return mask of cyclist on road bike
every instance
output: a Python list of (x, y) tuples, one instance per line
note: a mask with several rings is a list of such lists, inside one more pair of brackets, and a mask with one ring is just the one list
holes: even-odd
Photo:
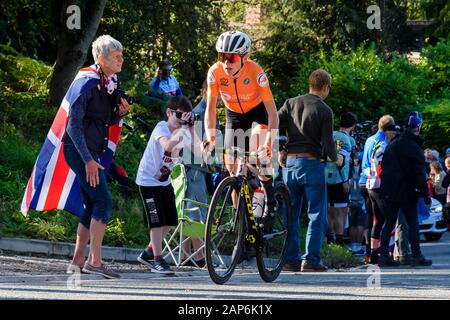
[[(210, 67), (207, 78), (208, 85), (207, 96), (207, 106), (205, 116), (205, 125), (206, 141), (205, 146), (210, 151), (214, 149), (215, 143), (216, 113), (216, 105), (219, 93), (226, 108), (226, 121), (224, 145), (225, 151), (237, 145), (236, 141), (242, 141), (241, 138), (245, 139), (245, 150), (252, 152), (257, 151), (260, 163), (267, 163), (267, 159), (271, 157), (272, 141), (277, 137), (274, 130), (278, 130), (278, 117), (275, 103), (269, 85), (268, 79), (262, 68), (255, 62), (249, 59), (251, 42), (247, 34), (237, 31), (227, 31), (219, 36), (216, 45), (219, 61)], [(260, 172), (259, 177), (264, 189), (266, 200), (265, 210), (262, 220), (266, 233), (272, 229), (274, 213), (274, 191), (272, 175), (265, 175)], [(230, 173), (236, 173), (237, 167), (237, 161), (232, 154), (225, 153), (224, 158), (225, 166)], [(248, 136), (240, 137), (239, 129), (243, 130), (242, 134), (251, 128), (260, 130), (255, 134), (258, 138), (255, 144)], [(253, 139), (255, 131), (252, 132)]]

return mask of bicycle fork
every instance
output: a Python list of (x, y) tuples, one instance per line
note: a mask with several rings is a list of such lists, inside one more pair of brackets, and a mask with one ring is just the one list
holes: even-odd
[[(259, 235), (252, 206), (252, 200), (250, 196), (249, 184), (244, 181), (241, 188), (241, 192), (240, 192), (243, 196), (244, 202), (245, 200), (247, 214), (245, 215), (246, 217), (246, 222), (247, 226), (248, 234), (246, 238), (247, 241), (252, 244), (255, 244)], [(241, 201), (242, 197), (238, 200)]]

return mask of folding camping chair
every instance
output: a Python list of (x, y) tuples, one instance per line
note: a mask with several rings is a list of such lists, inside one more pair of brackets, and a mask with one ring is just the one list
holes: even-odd
[[(204, 245), (205, 223), (195, 221), (185, 214), (188, 213), (186, 212), (200, 210), (200, 208), (209, 208), (208, 204), (185, 198), (188, 181), (186, 173), (186, 169), (184, 164), (176, 164), (171, 173), (171, 183), (174, 189), (175, 195), (176, 205), (178, 216), (178, 224), (175, 228), (164, 240), (164, 247), (162, 253), (164, 259), (170, 257), (176, 266), (182, 266), (191, 261), (194, 265), (198, 267), (195, 261), (194, 256), (199, 252), (204, 249), (205, 243)], [(183, 247), (183, 244), (194, 238), (202, 239), (202, 246), (191, 254), (185, 251)], [(189, 256), (182, 261), (182, 256), (184, 255)], [(192, 208), (187, 208), (188, 203), (192, 205)]]

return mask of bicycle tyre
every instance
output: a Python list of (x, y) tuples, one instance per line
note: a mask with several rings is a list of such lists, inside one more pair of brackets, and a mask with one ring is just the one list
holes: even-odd
[[(292, 217), (290, 196), (288, 188), (282, 183), (280, 182), (275, 185), (274, 191), (276, 203), (276, 216), (274, 226), (274, 232), (285, 232), (285, 234), (279, 234), (281, 235), (270, 239), (260, 238), (261, 242), (257, 246), (256, 251), (257, 267), (262, 279), (267, 282), (272, 282), (277, 279), (282, 270), (285, 260), (288, 248), (290, 238), (291, 222)], [(285, 221), (283, 218), (282, 211), (285, 207)]]
[[(218, 228), (216, 223), (218, 210), (226, 210), (227, 201), (224, 206), (220, 207), (220, 200), (225, 190), (227, 193), (224, 200), (228, 200), (227, 196), (231, 197), (231, 190), (235, 190), (239, 196), (240, 181), (235, 177), (227, 177), (219, 184), (213, 196), (208, 212), (206, 224), (205, 243), (205, 251), (207, 270), (212, 280), (217, 284), (223, 284), (228, 281), (232, 275), (243, 250), (245, 237), (244, 228), (245, 228), (244, 213), (240, 210), (229, 207), (228, 213), (224, 213), (224, 218), (228, 218), (232, 221), (237, 212), (236, 228), (231, 227), (235, 231), (231, 232), (227, 232), (225, 226), (228, 224), (223, 224), (223, 231)], [(223, 249), (219, 251), (215, 239), (228, 234), (231, 238), (227, 240)], [(221, 244), (223, 238), (217, 243)], [(230, 254), (229, 257), (224, 255)], [(221, 256), (223, 253), (224, 257)]]

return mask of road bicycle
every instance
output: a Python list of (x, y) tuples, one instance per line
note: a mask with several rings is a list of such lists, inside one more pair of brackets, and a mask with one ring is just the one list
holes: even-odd
[(234, 147), (232, 151), (239, 161), (237, 172), (221, 181), (213, 195), (207, 216), (205, 238), (205, 249), (207, 269), (212, 280), (218, 284), (223, 284), (229, 280), (238, 264), (242, 262), (244, 256), (253, 248), (256, 253), (256, 260), (259, 273), (262, 279), (267, 282), (272, 282), (278, 277), (284, 264), (289, 242), (291, 219), (291, 203), (288, 188), (280, 181), (276, 182), (274, 187), (275, 197), (275, 220), (272, 229), (266, 233), (260, 217), (255, 218), (253, 210), (251, 177), (250, 172), (257, 172), (256, 168), (249, 163), (249, 158), (257, 155), (253, 152), (246, 152)]

